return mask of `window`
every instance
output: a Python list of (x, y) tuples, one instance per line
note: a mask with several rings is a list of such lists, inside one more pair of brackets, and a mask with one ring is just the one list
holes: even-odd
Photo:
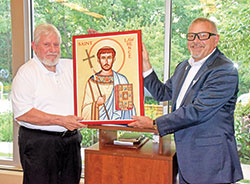
[(17, 123), (13, 123), (12, 109), (10, 100), (11, 94), (11, 86), (12, 78), (15, 74), (19, 66), (23, 64), (25, 60), (27, 60), (29, 53), (29, 44), (29, 40), (27, 41), (29, 32), (24, 26), (27, 22), (27, 15), (23, 12), (27, 13), (28, 1), (24, 1), (21, 5), (19, 0), (4, 0), (0, 2), (1, 6), (0, 20), (0, 33), (1, 41), (0, 54), (1, 52), (0, 67), (1, 74), (0, 81), (1, 81), (0, 85), (2, 90), (1, 95), (1, 100), (0, 127), (0, 165), (8, 165), (12, 167), (20, 168), (17, 141), (17, 137), (18, 127)]
[[(149, 53), (151, 62), (154, 68), (162, 80), (166, 80), (168, 75), (172, 75), (175, 68), (178, 63), (189, 57), (185, 36), (189, 23), (195, 18), (199, 16), (209, 17), (217, 23), (220, 34), (220, 39), (219, 48), (238, 66), (239, 76), (239, 95), (249, 93), (250, 83), (248, 75), (250, 68), (249, 62), (250, 58), (249, 51), (250, 34), (249, 30), (250, 20), (249, 16), (250, 12), (250, 6), (247, 0), (242, 0), (237, 1), (227, 0), (223, 1), (217, 0), (190, 0), (186, 1), (174, 0), (147, 0), (125, 0), (80, 0), (63, 1), (59, 0), (37, 0), (23, 1), (22, 5), (19, 0), (1, 0), (0, 5), (0, 30), (1, 44), (0, 51), (1, 56), (0, 63), (0, 98), (1, 100), (0, 109), (4, 106), (4, 114), (1, 110), (0, 119), (0, 144), (7, 142), (7, 147), (3, 149), (3, 145), (0, 145), (0, 164), (12, 164), (18, 160), (17, 135), (17, 126), (10, 117), (12, 112), (5, 109), (11, 109), (9, 102), (10, 90), (12, 77), (20, 66), (31, 57), (30, 38), (32, 31), (29, 26), (34, 27), (40, 23), (45, 22), (52, 23), (58, 28), (62, 35), (62, 57), (68, 58), (72, 58), (72, 35), (85, 34), (88, 28), (94, 28), (100, 32), (107, 32), (140, 29), (142, 30), (142, 39), (146, 46)], [(249, 157), (249, 147), (245, 144), (247, 140), (242, 138), (249, 138), (249, 126), (245, 126), (247, 132), (241, 132), (243, 118), (249, 114), (249, 107), (237, 105), (236, 113), (237, 111), (236, 131), (241, 156), (241, 163), (250, 164)], [(85, 142), (82, 144), (86, 147), (92, 145), (96, 140), (96, 131), (87, 129), (83, 131)], [(171, 31), (171, 58), (170, 74), (168, 74), (169, 67), (167, 61), (170, 56), (165, 54), (170, 48), (170, 39), (165, 35)], [(172, 13), (171, 24), (164, 24), (164, 20), (171, 18), (165, 13)], [(155, 104), (156, 102), (146, 95), (145, 101), (149, 104)], [(149, 110), (147, 115), (152, 116), (159, 116), (153, 111)], [(164, 38), (168, 47), (164, 49)], [(12, 125), (14, 125), (13, 138), (12, 137)], [(244, 110), (248, 110), (245, 115), (242, 113)], [(164, 57), (166, 63), (164, 68), (162, 67), (164, 63)], [(29, 9), (34, 10), (30, 13)]]
[(0, 27), (0, 41), (1, 39), (0, 46), (0, 86), (0, 159), (9, 160), (13, 160), (13, 129), (12, 110), (10, 98), (11, 85), (12, 77), (12, 42), (11, 23), (10, 4), (10, 0), (5, 0), (0, 2), (0, 20), (1, 18)]

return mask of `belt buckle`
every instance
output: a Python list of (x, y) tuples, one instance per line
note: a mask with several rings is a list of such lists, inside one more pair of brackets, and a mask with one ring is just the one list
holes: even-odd
[(63, 137), (66, 135), (67, 131), (64, 131), (62, 135), (60, 136)]

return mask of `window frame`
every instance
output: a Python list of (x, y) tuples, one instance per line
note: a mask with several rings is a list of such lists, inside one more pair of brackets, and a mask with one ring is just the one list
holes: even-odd
[[(19, 0), (11, 0), (10, 4), (11, 8), (11, 20), (12, 42), (12, 69), (13, 77), (14, 77), (19, 67), (23, 64), (29, 59), (31, 55), (30, 28), (30, 1), (28, 0), (21, 1)], [(11, 159), (0, 159), (0, 163), (1, 167), (0, 168), (9, 169), (13, 169), (17, 170), (21, 169), (20, 158), (19, 160), (18, 138), (18, 134), (19, 126), (15, 121), (13, 118), (13, 158)]]

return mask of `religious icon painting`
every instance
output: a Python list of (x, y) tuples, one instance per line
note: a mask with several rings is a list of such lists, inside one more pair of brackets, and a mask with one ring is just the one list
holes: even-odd
[(75, 115), (82, 117), (85, 124), (127, 124), (133, 121), (130, 116), (144, 116), (143, 79), (142, 74), (142, 59), (141, 30), (133, 30), (131, 31), (91, 34), (73, 36), (73, 58), (74, 80), (74, 107)]

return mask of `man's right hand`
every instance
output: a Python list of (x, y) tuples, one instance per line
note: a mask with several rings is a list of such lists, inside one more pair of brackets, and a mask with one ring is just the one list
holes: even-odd
[(142, 45), (142, 51), (143, 65), (143, 72), (145, 72), (151, 69), (152, 67), (150, 63), (148, 53), (146, 49), (144, 42)]
[(69, 115), (67, 116), (63, 116), (61, 120), (62, 120), (63, 124), (62, 122), (62, 126), (69, 130), (72, 130), (70, 131), (80, 128), (86, 128), (87, 126), (79, 122), (83, 119), (81, 118), (73, 115)]
[(20, 116), (16, 118), (18, 121), (22, 121), (30, 123), (36, 125), (44, 126), (53, 125), (59, 125), (64, 127), (69, 130), (74, 130), (80, 128), (87, 127), (87, 126), (79, 122), (84, 118), (82, 118), (72, 115), (65, 115), (67, 116), (60, 115), (50, 114), (39, 110), (35, 108), (32, 108), (31, 110)]

